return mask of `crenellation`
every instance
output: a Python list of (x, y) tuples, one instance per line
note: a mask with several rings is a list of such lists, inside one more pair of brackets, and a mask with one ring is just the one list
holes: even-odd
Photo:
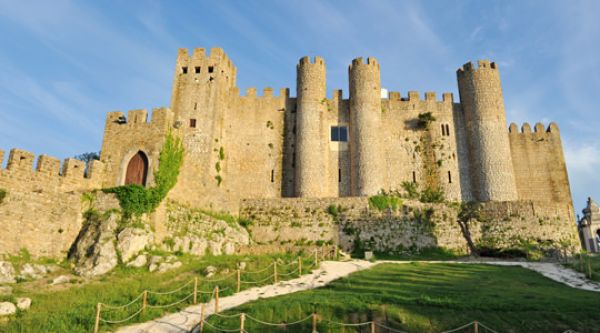
[(68, 158), (64, 160), (63, 165), (62, 172), (62, 176), (66, 178), (80, 179), (84, 179), (85, 164), (83, 161), (72, 158)]
[(548, 132), (558, 135), (560, 134), (560, 131), (558, 126), (555, 122), (551, 122), (548, 127), (547, 129), (547, 133)]
[(538, 121), (535, 125), (534, 129), (535, 133), (540, 134), (542, 134), (546, 132), (545, 128), (543, 124), (539, 122)]
[(436, 102), (436, 93), (434, 92), (425, 92), (425, 101), (432, 102)]
[(137, 109), (133, 110), (129, 110), (127, 116), (127, 120), (129, 124), (138, 124), (142, 123), (145, 124), (148, 122), (147, 115), (147, 110), (145, 109)]
[(442, 101), (445, 102), (453, 103), (453, 93), (445, 92), (447, 93), (443, 93), (442, 97), (443, 95)]
[(522, 126), (521, 129), (521, 133), (526, 134), (530, 134), (532, 133), (532, 129), (529, 123), (525, 122)]
[(33, 171), (33, 164), (35, 155), (31, 152), (19, 149), (14, 148), (10, 150), (7, 166), (7, 170), (16, 171)]
[(3, 165), (4, 161), (4, 150), (0, 149), (0, 170), (2, 169), (4, 164)]
[(256, 95), (257, 89), (253, 87), (249, 88), (247, 88), (246, 91), (245, 97), (249, 97), (250, 98), (258, 96)]
[(58, 176), (60, 173), (60, 160), (56, 158), (45, 155), (40, 155), (38, 158), (36, 168), (37, 172), (49, 175), (54, 175)]
[(265, 87), (267, 88), (263, 88), (263, 96), (261, 97), (274, 97), (273, 92), (273, 88), (269, 87)]
[(420, 100), (420, 93), (417, 91), (409, 91), (408, 94), (408, 101), (413, 102), (419, 102)]
[(290, 89), (288, 88), (280, 88), (279, 91), (279, 97), (281, 97), (287, 99), (290, 97)]
[(388, 99), (391, 101), (400, 101), (401, 99), (401, 93), (396, 91), (390, 91), (388, 95)]

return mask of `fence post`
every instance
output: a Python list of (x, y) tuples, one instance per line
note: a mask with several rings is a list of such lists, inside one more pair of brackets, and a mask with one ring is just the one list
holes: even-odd
[(591, 263), (591, 259), (589, 256), (588, 259), (587, 263), (588, 265), (589, 279), (592, 279), (592, 274)]
[(274, 278), (274, 283), (278, 283), (277, 265), (277, 261), (274, 261), (273, 268), (274, 266), (274, 272), (273, 270)]
[(200, 323), (199, 330), (200, 328), (200, 333), (203, 333), (204, 322), (205, 304), (206, 303), (201, 303), (200, 318)]
[(313, 312), (312, 317), (312, 333), (318, 333), (317, 330), (317, 313), (315, 312)]
[(240, 333), (244, 333), (245, 332), (244, 329), (245, 317), (245, 313), (241, 313), (240, 316)]
[(215, 313), (218, 313), (219, 311), (219, 288), (217, 285), (215, 288)]
[(95, 320), (94, 333), (98, 333), (99, 329), (100, 319), (101, 307), (101, 303), (97, 303), (96, 316)]
[(302, 275), (302, 259), (299, 255), (298, 260), (298, 276), (301, 277)]
[(474, 333), (478, 333), (478, 321), (474, 321)]
[(237, 271), (237, 282), (236, 293), (239, 293), (240, 292), (241, 280), (241, 272), (239, 268)]
[(583, 264), (584, 266), (582, 259), (582, 254), (580, 251), (579, 255), (580, 271), (582, 272), (584, 271), (584, 267)]
[(143, 295), (142, 312), (145, 312), (145, 310), (147, 306), (148, 293), (147, 290), (144, 290)]
[(194, 279), (194, 291), (193, 300), (193, 304), (197, 304), (197, 293), (198, 279), (196, 276)]
[(318, 249), (315, 249), (314, 254), (314, 263), (317, 268), (318, 266)]
[(374, 333), (376, 332), (376, 328), (375, 323), (374, 321), (371, 321), (370, 326), (370, 333)]

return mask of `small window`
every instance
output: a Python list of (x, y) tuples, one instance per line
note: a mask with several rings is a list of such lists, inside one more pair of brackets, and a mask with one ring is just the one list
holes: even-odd
[(445, 136), (446, 132), (445, 134), (445, 128), (444, 124), (441, 124), (442, 136)]
[(214, 66), (209, 66), (208, 69), (208, 73), (213, 73), (214, 71)]
[(295, 151), (292, 155), (292, 168), (295, 168), (296, 160), (296, 156)]
[(331, 141), (334, 142), (347, 142), (348, 140), (348, 131), (346, 126), (332, 126), (331, 129)]
[(196, 128), (196, 119), (190, 119), (190, 128)]
[(201, 72), (201, 67), (197, 66), (195, 68), (195, 73), (198, 74)]
[(274, 170), (271, 170), (271, 183), (274, 183)]
[(182, 74), (187, 74), (188, 72), (188, 68), (189, 67), (185, 66), (183, 67), (182, 68)]
[(338, 169), (338, 182), (341, 183), (341, 169), (342, 168)]
[(449, 136), (450, 136), (450, 133), (449, 126), (447, 123), (445, 126), (446, 131), (446, 135)]
[(412, 175), (412, 182), (415, 183), (416, 183), (416, 174), (413, 170)]
[(451, 173), (452, 172), (448, 171), (448, 183), (452, 183), (452, 180)]
[(197, 103), (198, 102), (194, 103), (194, 108), (192, 109), (197, 110)]

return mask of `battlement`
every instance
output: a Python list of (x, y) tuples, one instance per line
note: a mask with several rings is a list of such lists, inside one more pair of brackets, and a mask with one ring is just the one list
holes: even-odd
[[(396, 91), (390, 91), (388, 97), (389, 100), (395, 102), (417, 102), (421, 101), (420, 97), (420, 93), (417, 91), (409, 91), (406, 97), (402, 97), (401, 93)], [(424, 101), (428, 102), (445, 103), (453, 103), (453, 94), (447, 92), (442, 94), (442, 99), (438, 100), (435, 92), (426, 92), (424, 95)]]
[(168, 108), (155, 108), (152, 112), (152, 116), (150, 121), (148, 121), (148, 112), (144, 109), (137, 109), (128, 111), (126, 118), (123, 112), (118, 111), (108, 112), (106, 119), (106, 127), (116, 127), (141, 128), (154, 126), (159, 127), (163, 127), (170, 126), (173, 121), (173, 112)]
[(286, 99), (290, 97), (290, 92), (289, 88), (280, 88), (278, 95), (275, 95), (275, 89), (270, 87), (266, 87), (262, 89), (262, 95), (257, 95), (257, 88), (253, 87), (247, 88), (244, 95), (242, 95), (238, 87), (231, 88), (231, 93), (233, 96), (249, 98), (282, 98)]
[(511, 135), (532, 134), (541, 135), (547, 133), (558, 135), (560, 134), (558, 126), (555, 122), (551, 122), (546, 128), (541, 122), (536, 123), (533, 130), (529, 123), (525, 122), (522, 126), (520, 132), (518, 125), (512, 122), (509, 127), (509, 132)]
[(372, 66), (377, 67), (378, 70), (380, 67), (378, 62), (376, 58), (372, 57), (367, 57), (367, 59), (366, 64), (363, 58), (364, 57), (359, 57), (354, 59), (353, 59), (351, 64), (349, 67), (350, 71), (353, 67), (366, 66)]
[(457, 71), (458, 74), (462, 74), (466, 72), (472, 72), (484, 69), (494, 70), (498, 70), (495, 62), (491, 62), (488, 60), (478, 60), (477, 63), (477, 67), (474, 66), (472, 62), (469, 62), (465, 64), (460, 68)]
[(325, 62), (323, 57), (318, 56), (314, 56), (312, 61), (311, 63), (311, 58), (308, 56), (304, 56), (299, 60), (298, 67), (308, 66), (310, 65), (325, 66)]
[[(22, 175), (27, 175), (28, 181), (36, 181), (46, 183), (51, 186), (48, 181), (55, 177), (57, 181), (62, 182), (68, 179), (71, 183), (81, 180), (81, 183), (74, 185), (74, 189), (90, 189), (101, 182), (104, 174), (104, 165), (102, 162), (95, 160), (91, 162), (86, 173), (86, 167), (84, 162), (73, 158), (64, 159), (61, 169), (61, 161), (57, 158), (41, 154), (38, 158), (34, 168), (35, 155), (29, 151), (18, 149), (11, 149), (8, 159), (6, 169), (0, 169), (0, 178), (6, 177), (11, 178), (20, 179)], [(3, 163), (4, 151), (0, 150), (0, 165)], [(6, 180), (2, 183), (11, 183)]]

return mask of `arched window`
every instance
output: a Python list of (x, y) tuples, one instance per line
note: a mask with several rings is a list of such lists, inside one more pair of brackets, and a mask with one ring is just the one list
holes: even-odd
[(125, 185), (134, 184), (144, 186), (146, 185), (148, 169), (148, 159), (142, 151), (138, 151), (130, 160), (127, 166), (126, 174), (125, 179)]

